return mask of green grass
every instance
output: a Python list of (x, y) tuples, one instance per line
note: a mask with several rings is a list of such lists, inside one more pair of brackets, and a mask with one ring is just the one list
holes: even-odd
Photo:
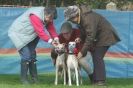
[[(60, 78), (59, 85), (57, 86), (54, 85), (54, 78), (55, 78), (54, 74), (50, 74), (52, 73), (48, 74), (40, 74), (39, 76), (39, 80), (40, 80), (39, 84), (37, 84), (23, 85), (20, 83), (19, 76), (20, 75), (0, 75), (0, 88), (104, 88), (102, 87), (96, 87), (92, 86), (87, 78), (83, 78), (83, 84), (78, 87), (74, 84), (72, 85), (74, 86), (69, 87), (68, 85), (64, 86), (63, 84), (63, 80), (61, 79)], [(126, 78), (108, 78), (107, 80), (108, 88), (133, 88), (133, 79), (128, 78), (124, 79)]]

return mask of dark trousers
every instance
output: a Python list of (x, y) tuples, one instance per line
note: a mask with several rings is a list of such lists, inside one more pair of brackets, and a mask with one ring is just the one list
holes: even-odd
[(104, 60), (103, 59), (109, 47), (110, 46), (99, 46), (95, 47), (94, 51), (92, 51), (92, 54), (91, 52), (93, 60), (94, 68), (93, 78), (94, 82), (103, 81), (107, 80), (106, 79), (106, 74)]

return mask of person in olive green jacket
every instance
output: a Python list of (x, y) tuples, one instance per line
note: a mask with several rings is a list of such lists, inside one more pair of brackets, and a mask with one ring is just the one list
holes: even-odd
[(64, 13), (65, 19), (74, 23), (78, 24), (80, 28), (79, 28), (81, 32), (81, 39), (84, 44), (81, 50), (78, 54), (78, 59), (79, 59), (84, 56), (85, 56), (89, 48), (93, 46), (93, 50), (91, 54), (92, 54), (94, 66), (93, 81), (94, 84), (99, 86), (100, 85), (104, 86), (105, 84), (106, 79), (106, 75), (105, 66), (103, 58), (104, 58), (105, 54), (109, 48), (111, 46), (115, 44), (120, 41), (120, 39), (115, 31), (115, 30), (111, 24), (105, 18), (99, 14), (93, 11), (86, 5), (82, 5), (78, 6), (74, 5), (73, 6), (69, 6), (65, 9)]

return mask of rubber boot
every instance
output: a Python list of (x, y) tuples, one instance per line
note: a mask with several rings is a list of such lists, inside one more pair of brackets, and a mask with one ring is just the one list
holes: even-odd
[(33, 83), (38, 83), (37, 68), (36, 65), (36, 61), (31, 61), (29, 64), (29, 71), (31, 76), (32, 82)]
[(88, 76), (90, 80), (91, 84), (95, 83), (94, 82), (93, 78), (93, 74), (89, 74)]
[(29, 84), (28, 77), (29, 62), (27, 61), (21, 61), (21, 80), (22, 84)]

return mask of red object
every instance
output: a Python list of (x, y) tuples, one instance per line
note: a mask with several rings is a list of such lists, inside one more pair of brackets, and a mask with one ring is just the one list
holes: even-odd
[[(50, 22), (47, 27), (47, 29), (44, 28), (44, 25), (41, 19), (35, 15), (34, 14), (30, 16), (30, 20), (33, 26), (35, 31), (41, 39), (47, 42), (48, 42), (48, 40), (52, 37), (53, 38), (58, 37), (58, 33), (57, 35), (55, 28), (53, 24), (53, 22)], [(50, 35), (50, 37), (46, 32), (44, 31), (48, 31)]]
[(78, 50), (77, 48), (74, 48), (74, 53), (77, 57), (79, 51)]
[[(80, 30), (78, 29), (73, 29), (70, 39), (68, 40), (65, 39), (61, 33), (59, 36), (59, 42), (61, 43), (65, 43), (67, 50), (68, 52), (68, 43), (71, 41), (75, 41), (76, 38), (80, 37)], [(83, 45), (82, 43), (78, 43), (77, 45), (76, 43), (76, 50), (77, 48), (76, 52), (78, 53), (81, 49)]]

